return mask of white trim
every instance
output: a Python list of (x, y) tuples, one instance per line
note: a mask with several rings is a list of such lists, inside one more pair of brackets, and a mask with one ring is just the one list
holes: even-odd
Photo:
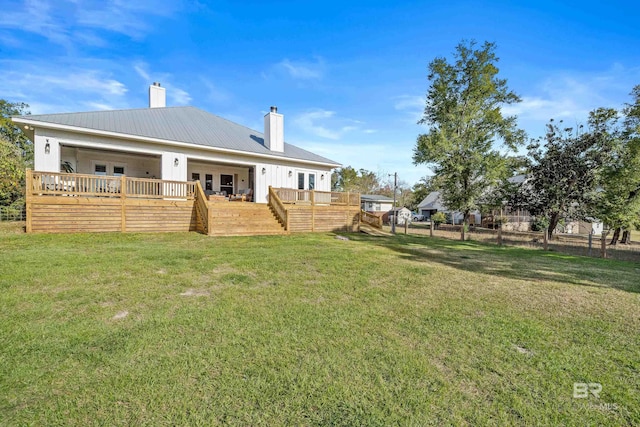
[(234, 150), (175, 141), (146, 137), (120, 133), (114, 132), (97, 130), (73, 126), (56, 124), (26, 119), (19, 117), (15, 117), (11, 119), (16, 123), (27, 124), (47, 129), (63, 130), (78, 133), (128, 139), (135, 141), (140, 141), (179, 147), (185, 147), (232, 154), (241, 154), (247, 156), (277, 160), (303, 163), (307, 164), (327, 166), (333, 168), (342, 166), (341, 164), (315, 161), (281, 156), (255, 153), (246, 151)]

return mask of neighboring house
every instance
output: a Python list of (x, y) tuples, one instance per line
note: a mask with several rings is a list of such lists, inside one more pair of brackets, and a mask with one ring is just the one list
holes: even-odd
[(149, 108), (137, 109), (19, 116), (12, 118), (34, 143), (34, 170), (42, 172), (66, 172), (70, 170), (82, 174), (152, 178), (180, 182), (199, 181), (205, 191), (232, 194), (253, 190), (253, 201), (266, 204), (269, 187), (330, 191), (332, 169), (341, 166), (338, 163), (285, 142), (284, 137), (284, 119), (274, 106), (264, 117), (264, 132), (256, 131), (194, 107), (165, 107), (165, 89), (155, 82), (149, 89)]
[(393, 207), (393, 199), (386, 196), (380, 195), (375, 195), (361, 194), (361, 206), (362, 210), (369, 212), (386, 212), (390, 211)]
[[(430, 192), (417, 207), (418, 213), (424, 215), (424, 220), (429, 221), (432, 215), (438, 212), (442, 212), (446, 214), (449, 220), (454, 224), (461, 224), (463, 221), (463, 213), (449, 210), (441, 201), (441, 195), (439, 191)], [(470, 213), (469, 224), (480, 224), (481, 216), (478, 211), (474, 211)]]

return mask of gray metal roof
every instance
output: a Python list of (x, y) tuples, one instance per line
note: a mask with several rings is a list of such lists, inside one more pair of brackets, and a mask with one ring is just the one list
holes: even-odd
[(371, 202), (375, 201), (380, 202), (393, 202), (393, 199), (389, 197), (382, 195), (361, 194), (361, 200), (364, 201), (371, 201)]
[(277, 156), (294, 160), (301, 160), (340, 165), (339, 163), (315, 154), (293, 145), (285, 143), (283, 153), (274, 152), (264, 147), (264, 134), (194, 107), (180, 107), (152, 108), (86, 112), (20, 116), (21, 119), (33, 121), (115, 133), (171, 141), (265, 155)]
[(438, 210), (440, 211), (444, 210), (448, 210), (443, 205), (441, 201), (441, 195), (439, 191), (434, 191), (429, 193), (417, 207), (419, 209)]

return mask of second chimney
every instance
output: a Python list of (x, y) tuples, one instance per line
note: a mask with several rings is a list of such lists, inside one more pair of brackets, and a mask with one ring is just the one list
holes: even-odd
[(149, 108), (162, 108), (166, 107), (166, 93), (165, 88), (161, 87), (160, 83), (154, 82), (149, 88)]
[(283, 130), (284, 122), (283, 115), (277, 113), (277, 107), (272, 106), (269, 113), (264, 116), (264, 145), (272, 151), (277, 152), (284, 152), (284, 128)]

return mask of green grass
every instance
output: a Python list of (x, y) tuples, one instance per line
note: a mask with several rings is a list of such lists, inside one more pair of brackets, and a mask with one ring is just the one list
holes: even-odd
[[(640, 265), (424, 237), (376, 238), (353, 234), (347, 242), (326, 234), (241, 238), (211, 238), (197, 234), (124, 234), (28, 235), (5, 232), (0, 237), (0, 425), (621, 425), (640, 424)], [(600, 398), (573, 399), (575, 382), (602, 383)], [(119, 319), (113, 317), (125, 310), (129, 315)]]

